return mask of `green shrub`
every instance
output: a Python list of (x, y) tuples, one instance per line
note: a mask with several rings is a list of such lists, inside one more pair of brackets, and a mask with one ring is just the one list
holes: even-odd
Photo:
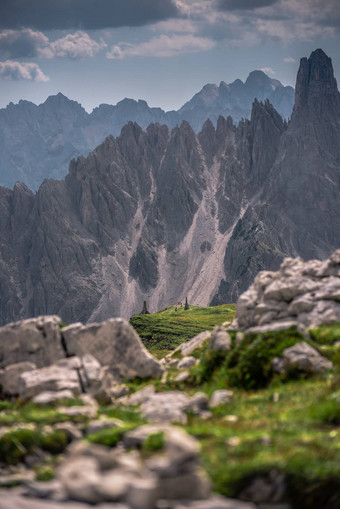
[(44, 482), (52, 480), (55, 476), (55, 472), (54, 470), (51, 466), (43, 465), (44, 466), (40, 466), (35, 469), (36, 475), (36, 480), (39, 481), (44, 481)]
[(309, 331), (312, 338), (316, 343), (323, 344), (332, 344), (337, 341), (340, 341), (340, 323), (335, 323), (330, 325), (322, 325), (316, 328)]
[(114, 427), (105, 429), (91, 434), (87, 436), (87, 440), (90, 442), (103, 445), (110, 447), (115, 447), (117, 444), (123, 437), (125, 433), (137, 427), (137, 424), (127, 424), (123, 427)]

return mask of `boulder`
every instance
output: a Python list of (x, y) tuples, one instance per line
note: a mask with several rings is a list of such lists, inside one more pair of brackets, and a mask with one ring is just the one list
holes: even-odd
[(229, 351), (231, 348), (231, 338), (229, 334), (224, 328), (220, 327), (215, 327), (212, 333), (211, 338), (209, 344), (209, 348), (216, 351), (218, 350), (221, 351)]
[(332, 368), (333, 366), (332, 362), (323, 357), (318, 351), (305, 342), (300, 342), (284, 350), (281, 357), (273, 359), (272, 364), (274, 371), (281, 374), (292, 369), (296, 369), (303, 372), (310, 373), (321, 373)]
[(111, 372), (118, 380), (136, 378), (134, 377), (149, 378), (160, 378), (164, 370), (159, 362), (150, 354), (149, 354), (136, 333), (126, 320), (119, 318), (117, 319), (110, 319), (101, 323), (95, 323), (87, 325), (78, 324), (74, 324), (63, 329), (62, 334), (67, 350), (70, 355), (76, 355), (81, 356), (91, 353), (101, 364), (109, 367)]
[(182, 356), (187, 356), (191, 354), (195, 349), (200, 347), (211, 335), (211, 332), (207, 331), (204, 331), (197, 335), (193, 338), (183, 343), (178, 347), (175, 349), (173, 353), (180, 352), (181, 352)]
[(30, 362), (21, 362), (9, 365), (1, 372), (0, 379), (0, 384), (5, 394), (10, 396), (14, 396), (19, 394), (19, 379), (21, 374), (27, 372), (31, 371), (36, 369), (36, 365)]
[(4, 368), (9, 365), (24, 362), (29, 362), (34, 364), (39, 368), (48, 366), (57, 360), (65, 357), (65, 353), (62, 346), (60, 327), (61, 321), (60, 317), (52, 315), (53, 316), (42, 316), (12, 323), (0, 328), (0, 367)]

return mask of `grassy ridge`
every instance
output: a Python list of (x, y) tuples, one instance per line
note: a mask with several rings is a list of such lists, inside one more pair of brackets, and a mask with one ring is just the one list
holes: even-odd
[(141, 338), (146, 347), (156, 356), (162, 355), (175, 348), (183, 342), (206, 330), (211, 330), (216, 326), (228, 321), (232, 320), (235, 315), (235, 304), (212, 307), (207, 307), (191, 306), (186, 312), (183, 307), (178, 307), (176, 312), (174, 305), (156, 313), (147, 315), (135, 315), (131, 317), (130, 323), (135, 329)]

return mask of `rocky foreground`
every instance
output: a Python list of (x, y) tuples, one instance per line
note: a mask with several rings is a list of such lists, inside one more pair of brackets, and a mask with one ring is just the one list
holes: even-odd
[(205, 509), (235, 509), (317, 507), (335, 509), (340, 501), (337, 476), (340, 471), (339, 439), (340, 409), (339, 365), (340, 349), (340, 249), (324, 262), (286, 259), (278, 272), (262, 272), (237, 303), (237, 319), (187, 340), (159, 361), (149, 353), (134, 330), (124, 319), (111, 319), (99, 324), (64, 326), (58, 316), (46, 316), (9, 324), (0, 329), (0, 381), (2, 388), (0, 420), (0, 485), (20, 487), (0, 491), (0, 508), (86, 508), (89, 504), (120, 509), (186, 508)]

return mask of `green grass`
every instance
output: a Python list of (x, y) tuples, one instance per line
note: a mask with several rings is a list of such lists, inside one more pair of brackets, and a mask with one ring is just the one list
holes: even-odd
[(131, 317), (130, 322), (140, 336), (143, 342), (151, 353), (160, 357), (159, 353), (160, 351), (162, 356), (174, 349), (183, 342), (206, 330), (210, 330), (226, 321), (231, 321), (235, 315), (235, 305), (223, 305), (214, 307), (204, 307), (192, 306), (186, 311), (182, 308), (178, 307), (176, 312), (174, 305), (156, 313), (147, 315), (135, 315)]

